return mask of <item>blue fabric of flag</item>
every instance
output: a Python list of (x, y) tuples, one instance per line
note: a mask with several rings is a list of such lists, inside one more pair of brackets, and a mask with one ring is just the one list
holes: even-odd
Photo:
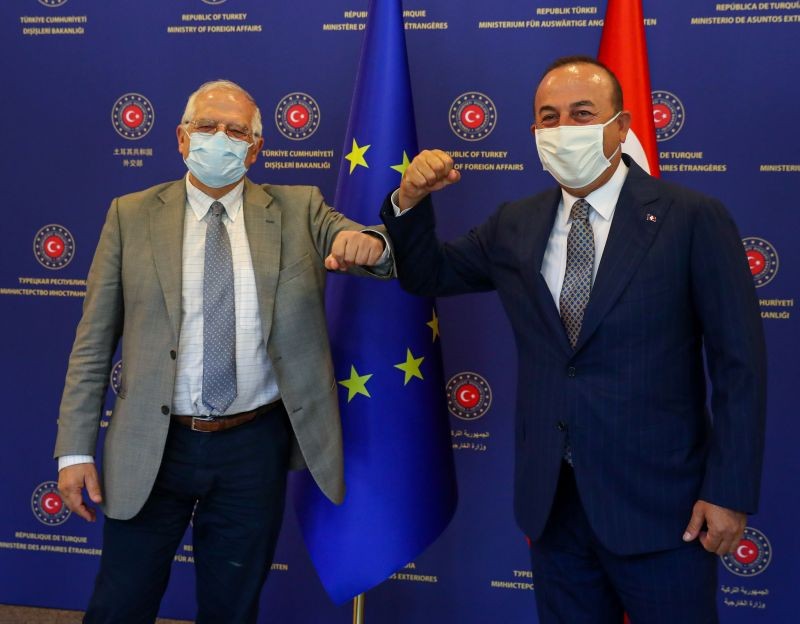
[[(306, 473), (294, 482), (293, 493), (304, 538), (323, 585), (334, 602), (342, 603), (378, 584), (418, 556), (441, 534), (453, 515), (457, 498), (439, 342), (439, 327), (433, 301), (404, 293), (396, 281), (383, 281), (335, 275), (328, 280), (327, 309), (343, 428), (347, 493), (343, 505), (337, 507), (325, 498)], [(378, 222), (379, 209), (386, 195), (399, 186), (403, 169), (418, 152), (401, 4), (400, 0), (372, 0), (370, 4), (334, 205), (348, 217), (365, 224)]]

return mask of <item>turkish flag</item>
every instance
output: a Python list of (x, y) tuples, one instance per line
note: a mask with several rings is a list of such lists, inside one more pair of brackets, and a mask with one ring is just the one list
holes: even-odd
[(652, 175), (658, 177), (659, 171), (646, 40), (641, 0), (608, 0), (598, 56), (599, 60), (612, 70), (620, 82), (624, 93), (624, 108), (632, 113), (632, 127), (623, 146), (623, 152), (627, 153), (641, 166)]

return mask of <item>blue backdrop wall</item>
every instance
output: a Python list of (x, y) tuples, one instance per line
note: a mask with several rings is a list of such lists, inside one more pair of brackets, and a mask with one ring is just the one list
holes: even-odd
[[(0, 393), (4, 404), (0, 445), (0, 602), (83, 609), (99, 562), (100, 528), (69, 514), (54, 491), (56, 464), (51, 458), (59, 399), (89, 264), (111, 198), (185, 174), (176, 148), (175, 130), (188, 94), (206, 80), (225, 76), (250, 89), (262, 108), (266, 144), (261, 158), (248, 175), (257, 182), (317, 184), (332, 199), (366, 14), (367, 0), (19, 0), (0, 4), (0, 50), (4, 68), (0, 104), (4, 221), (0, 251)], [(792, 194), (800, 182), (797, 118), (800, 2), (740, 2), (643, 0), (662, 176), (721, 198), (737, 220), (758, 289), (769, 348), (769, 412), (762, 503), (736, 555), (720, 562), (719, 599), (723, 622), (797, 622), (796, 587), (800, 581), (797, 490), (800, 461), (797, 451), (797, 310), (800, 220)], [(502, 201), (536, 192), (553, 182), (539, 165), (530, 131), (532, 94), (541, 71), (557, 55), (597, 53), (606, 1), (406, 0), (406, 29), (420, 145), (455, 152), (464, 181), (436, 198), (441, 235), (451, 237), (482, 221)], [(451, 379), (450, 418), (460, 490), (460, 505), (449, 528), (426, 553), (367, 595), (367, 620), (380, 623), (535, 622), (533, 586), (524, 538), (513, 521), (511, 499), (515, 346), (496, 296), (490, 294), (439, 301), (446, 378)], [(263, 593), (262, 621), (346, 623), (351, 610), (328, 600), (311, 566), (289, 506), (273, 572)], [(161, 615), (190, 618), (194, 612), (190, 539), (179, 550)], [(451, 108), (466, 95), (496, 114), (491, 130), (476, 137), (458, 120), (451, 125)]]

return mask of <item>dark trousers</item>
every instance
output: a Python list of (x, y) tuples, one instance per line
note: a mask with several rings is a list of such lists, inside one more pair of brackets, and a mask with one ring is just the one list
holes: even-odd
[(193, 513), (193, 553), (195, 562), (198, 624), (256, 622), (259, 595), (270, 568), (283, 516), (290, 441), (288, 418), (281, 407), (246, 424), (225, 431), (210, 433), (196, 432), (173, 423), (170, 428), (164, 455), (153, 490), (140, 512), (130, 520), (105, 519), (100, 569), (84, 622), (110, 624), (152, 623), (156, 618), (160, 602), (166, 588), (174, 555)]
[(713, 624), (718, 622), (716, 603), (717, 569), (717, 556), (706, 551), (695, 541), (672, 550), (629, 556), (615, 555), (603, 547), (590, 527), (579, 497), (572, 468), (563, 464), (553, 508), (543, 535), (531, 548), (532, 570), (540, 624), (623, 624), (623, 611), (628, 613), (632, 624)]

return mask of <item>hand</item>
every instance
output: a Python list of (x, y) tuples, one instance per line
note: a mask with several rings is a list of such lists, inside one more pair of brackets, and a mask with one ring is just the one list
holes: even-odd
[(92, 502), (99, 504), (103, 499), (95, 464), (91, 463), (82, 463), (66, 467), (59, 471), (58, 478), (58, 489), (65, 503), (70, 510), (89, 522), (94, 522), (96, 518), (96, 510), (85, 503), (82, 496), (82, 490), (85, 486), (88, 495)]
[(455, 169), (453, 160), (445, 151), (437, 150), (424, 150), (417, 155), (406, 169), (401, 181), (399, 196), (399, 209), (404, 211), (414, 206), (429, 194), (459, 181), (461, 176), (459, 171)]
[[(691, 518), (682, 539), (688, 543), (699, 536), (700, 542), (706, 550), (721, 556), (733, 552), (741, 540), (746, 523), (746, 514), (712, 504), (699, 499), (694, 506)], [(707, 531), (701, 531), (704, 523), (707, 527)]]
[(338, 233), (334, 239), (330, 253), (326, 258), (324, 262), (325, 267), (329, 270), (345, 271), (352, 266), (372, 266), (376, 264), (384, 252), (385, 242), (381, 237), (357, 231), (344, 230)]

